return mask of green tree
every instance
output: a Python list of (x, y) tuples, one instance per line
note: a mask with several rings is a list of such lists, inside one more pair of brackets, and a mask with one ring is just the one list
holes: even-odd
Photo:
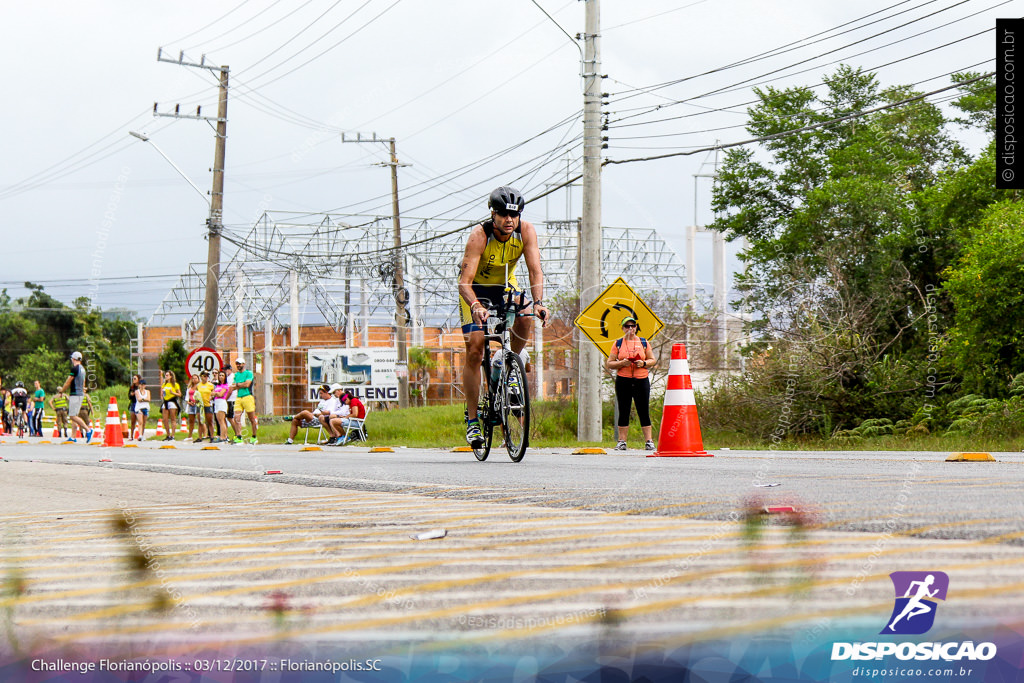
[(63, 365), (72, 351), (83, 352), (90, 387), (101, 388), (109, 384), (128, 383), (131, 371), (131, 340), (135, 333), (135, 322), (122, 319), (107, 319), (99, 308), (93, 307), (88, 297), (78, 297), (71, 308), (46, 293), (41, 285), (25, 282), (29, 295), (13, 301), (4, 289), (0, 294), (0, 372), (12, 373), (26, 354), (38, 354), (39, 349), (55, 352)]
[(18, 366), (10, 374), (11, 381), (21, 380), (29, 390), (33, 392), (33, 381), (39, 380), (47, 395), (51, 395), (57, 387), (62, 385), (70, 373), (70, 360), (60, 352), (50, 350), (40, 345), (34, 352), (21, 355)]
[(413, 391), (414, 395), (419, 397), (421, 405), (426, 405), (426, 398), (429, 382), (429, 372), (437, 367), (437, 363), (428, 349), (421, 347), (409, 347), (408, 352), (408, 366), (411, 377), (417, 385)]
[[(743, 303), (754, 312), (753, 332), (762, 340), (749, 350), (757, 354), (773, 344), (801, 357), (800, 395), (817, 395), (822, 419), (838, 426), (856, 423), (873, 411), (904, 413), (913, 408), (910, 394), (925, 385), (925, 364), (913, 362), (927, 355), (929, 293), (939, 286), (941, 273), (958, 254), (952, 227), (934, 219), (944, 211), (933, 187), (969, 166), (971, 161), (948, 131), (949, 123), (935, 104), (918, 101), (848, 121), (767, 140), (756, 148), (729, 151), (714, 188), (713, 205), (720, 217), (712, 226), (732, 239), (747, 238), (749, 246), (742, 255), (747, 267), (736, 283)], [(873, 74), (845, 66), (824, 79), (825, 90), (820, 96), (808, 88), (758, 90), (760, 102), (750, 110), (749, 133), (758, 137), (774, 135), (882, 105), (900, 102), (916, 94), (907, 87), (882, 88)]]
[(1024, 371), (1024, 332), (1020, 330), (1019, 313), (1024, 305), (1024, 203), (1007, 200), (992, 205), (985, 210), (982, 220), (971, 232), (960, 261), (946, 272), (945, 288), (955, 308), (955, 324), (949, 333), (947, 349), (963, 379), (965, 391), (1000, 397), (1008, 396), (1008, 385), (1014, 376)]
[[(955, 119), (957, 123), (970, 127), (976, 127), (994, 135), (995, 127), (996, 93), (995, 76), (991, 76), (962, 86), (963, 95), (955, 101), (955, 106), (963, 112), (963, 116)], [(973, 71), (953, 75), (954, 82), (965, 83), (982, 75)]]
[(167, 341), (163, 350), (158, 357), (160, 369), (164, 372), (169, 371), (173, 371), (180, 384), (185, 382), (185, 362), (188, 354), (184, 342), (180, 339), (172, 339)]
[(33, 340), (38, 338), (38, 327), (35, 322), (25, 317), (21, 312), (17, 311), (5, 288), (0, 293), (0, 373), (9, 373), (16, 367), (22, 354), (30, 351), (32, 347), (28, 346)]

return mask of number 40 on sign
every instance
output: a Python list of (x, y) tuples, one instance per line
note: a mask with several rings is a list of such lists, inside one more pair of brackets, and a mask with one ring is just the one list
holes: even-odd
[(189, 378), (202, 372), (212, 373), (219, 370), (223, 367), (223, 361), (221, 355), (214, 349), (207, 347), (200, 347), (191, 351), (187, 356), (185, 366), (186, 372)]

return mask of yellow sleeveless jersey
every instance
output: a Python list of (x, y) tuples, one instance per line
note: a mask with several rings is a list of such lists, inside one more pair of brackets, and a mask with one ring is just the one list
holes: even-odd
[(524, 247), (520, 224), (506, 241), (502, 242), (495, 238), (493, 222), (489, 220), (482, 224), (484, 231), (487, 236), (487, 242), (483, 251), (472, 284), (495, 285), (505, 285), (506, 264), (508, 268), (508, 282), (514, 288), (519, 289), (514, 273), (518, 260), (522, 256)]

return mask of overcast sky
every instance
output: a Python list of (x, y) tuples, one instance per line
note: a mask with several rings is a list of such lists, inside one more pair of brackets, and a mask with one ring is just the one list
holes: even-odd
[[(216, 113), (215, 77), (206, 71), (156, 61), (157, 52), (231, 66), (224, 222), (230, 230), (245, 232), (264, 210), (390, 214), (390, 183), (383, 145), (341, 144), (341, 131), (395, 136), (401, 161), (402, 210), (406, 224), (418, 218), (470, 219), (484, 215), (487, 191), (514, 178), (529, 199), (579, 165), (582, 104), (579, 51), (569, 38), (584, 28), (584, 4), (576, 0), (537, 0), (558, 26), (530, 0), (177, 0), (165, 3), (57, 0), (43, 3), (5, 3), (0, 18), (0, 58), (3, 62), (3, 161), (0, 171), (0, 207), (4, 215), (1, 286), (21, 296), (23, 280), (39, 282), (65, 302), (90, 292), (88, 278), (98, 274), (102, 282), (95, 303), (105, 308), (128, 306), (147, 317), (189, 262), (205, 262), (207, 202), (150, 145), (129, 136), (130, 129), (146, 133), (204, 192), (210, 187), (215, 135), (206, 122), (152, 117), (152, 107)], [(949, 71), (994, 69), (993, 29), (996, 17), (1020, 15), (1020, 4), (991, 0), (862, 0), (605, 1), (601, 6), (603, 91), (611, 93), (608, 158), (623, 159), (743, 139), (750, 85), (816, 85), (841, 62), (877, 71), (882, 85), (915, 84), (924, 92), (947, 86)], [(603, 180), (603, 224), (656, 228), (683, 258), (683, 226), (710, 220), (710, 183), (693, 175), (713, 171), (713, 153), (606, 167)], [(567, 197), (562, 192), (528, 207), (527, 219), (565, 218)], [(776, 55), (693, 79), (698, 74), (779, 48)], [(710, 280), (710, 249), (699, 255), (698, 281)], [(635, 90), (680, 79), (689, 80), (645, 93)], [(579, 190), (572, 196), (572, 216), (580, 215)], [(619, 121), (658, 104), (662, 110)], [(461, 175), (440, 176), (484, 160)], [(530, 140), (508, 155), (495, 153)]]

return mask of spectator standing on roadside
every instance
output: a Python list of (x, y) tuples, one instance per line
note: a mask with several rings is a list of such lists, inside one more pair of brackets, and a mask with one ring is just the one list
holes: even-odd
[(67, 438), (69, 421), (68, 417), (69, 401), (68, 397), (63, 391), (62, 387), (57, 387), (55, 394), (50, 400), (50, 407), (54, 410), (55, 418), (55, 426), (58, 431), (58, 436)]
[(91, 423), (94, 406), (89, 392), (89, 388), (87, 385), (84, 390), (82, 406), (79, 412), (79, 416), (86, 424), (91, 426)]
[[(80, 413), (83, 408), (83, 402), (88, 401), (86, 394), (86, 370), (82, 363), (82, 354), (76, 350), (71, 356), (72, 367), (68, 377), (59, 391), (68, 391), (69, 411), (70, 422), (78, 426), (84, 435), (87, 443), (91, 440), (94, 430), (81, 418)], [(68, 441), (75, 442), (76, 438), (69, 436)]]
[(128, 408), (129, 430), (129, 439), (133, 441), (137, 422), (136, 406), (137, 402), (136, 392), (138, 388), (140, 379), (139, 375), (134, 374), (131, 379), (131, 383), (128, 392)]
[(205, 425), (205, 432), (209, 442), (214, 443), (213, 428), (213, 419), (214, 415), (213, 400), (214, 384), (209, 381), (209, 372), (203, 371), (199, 375), (200, 381), (196, 388), (197, 399), (196, 403), (198, 408), (201, 404), (201, 408), (197, 413), (197, 419), (202, 421), (201, 428)]
[(35, 390), (33, 394), (34, 405), (34, 409), (33, 433), (37, 436), (42, 437), (42, 422), (44, 415), (46, 394), (42, 388), (39, 380), (35, 380), (34, 383)]
[(179, 401), (182, 395), (181, 389), (174, 372), (167, 370), (163, 376), (161, 413), (167, 434), (164, 440), (168, 441), (173, 440), (177, 430), (177, 420), (180, 409)]
[(6, 391), (3, 386), (3, 379), (0, 375), (0, 420), (3, 424), (3, 430), (8, 432), (6, 409)]
[(24, 396), (26, 401), (26, 404), (24, 409), (25, 415), (25, 421), (28, 431), (27, 436), (34, 436), (35, 408), (35, 403), (31, 399), (26, 388)]
[(652, 451), (656, 448), (652, 438), (652, 427), (649, 412), (650, 387), (649, 368), (654, 367), (657, 362), (646, 339), (636, 335), (639, 330), (637, 322), (633, 317), (627, 317), (622, 323), (624, 335), (614, 344), (605, 365), (609, 371), (616, 370), (615, 388), (618, 405), (618, 441), (615, 450), (626, 451), (631, 404), (635, 404), (643, 435), (646, 450)]
[[(252, 433), (249, 443), (253, 445), (258, 444), (258, 423), (255, 412), (255, 401), (252, 391), (254, 376), (251, 371), (246, 370), (244, 357), (237, 357), (235, 361), (236, 368), (233, 379), (232, 388), (237, 391), (237, 398), (235, 404), (235, 416), (236, 434), (241, 433), (241, 425), (243, 412), (248, 418)], [(240, 436), (236, 436), (236, 444), (242, 441)]]
[[(187, 419), (188, 434), (185, 441), (193, 441), (193, 432), (199, 410), (197, 403), (197, 389), (199, 382), (199, 376), (194, 374), (189, 377), (187, 386), (184, 393), (185, 407), (185, 412)], [(203, 438), (202, 418), (201, 415), (198, 419), (200, 424), (199, 429), (199, 440)]]
[(230, 442), (227, 424), (228, 398), (231, 391), (228, 382), (227, 374), (222, 370), (216, 373), (217, 377), (213, 394), (213, 406), (218, 428), (218, 440)]
[(135, 408), (139, 430), (137, 440), (141, 442), (144, 438), (146, 424), (150, 410), (151, 392), (147, 387), (144, 379), (139, 378), (137, 387), (135, 393), (136, 397)]
[(229, 440), (226, 433), (224, 439), (233, 442), (239, 442), (241, 437), (241, 432), (240, 428), (235, 420), (235, 403), (237, 400), (237, 390), (233, 387), (234, 377), (234, 369), (229, 365), (226, 371), (227, 382), (230, 390), (227, 400), (227, 409), (226, 416), (227, 420), (231, 425), (235, 436), (233, 440)]

